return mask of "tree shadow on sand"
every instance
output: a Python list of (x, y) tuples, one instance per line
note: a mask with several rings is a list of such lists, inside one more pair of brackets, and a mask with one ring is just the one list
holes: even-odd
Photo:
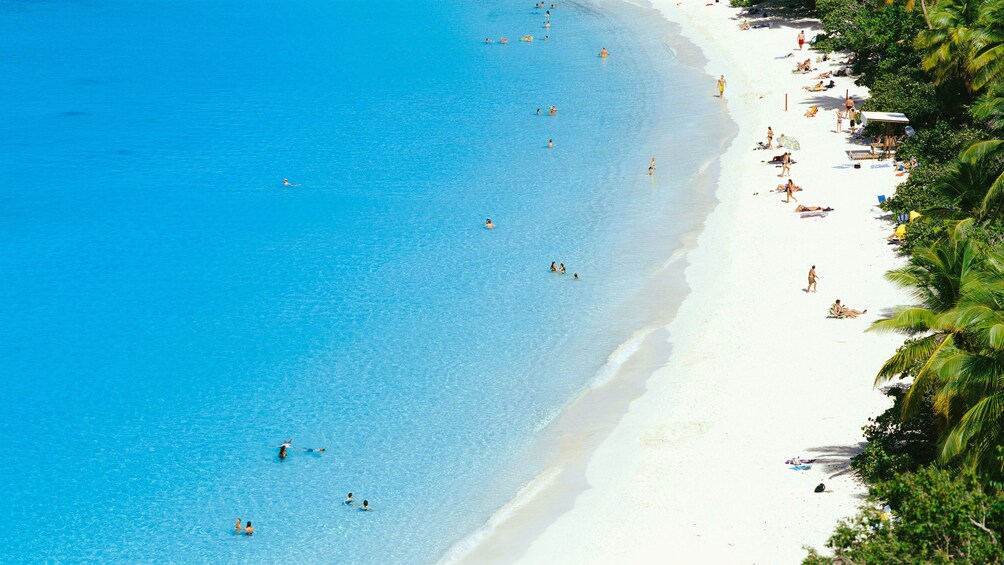
[(815, 461), (812, 466), (818, 467), (824, 471), (829, 479), (849, 475), (854, 475), (855, 471), (851, 467), (851, 458), (861, 453), (866, 446), (866, 442), (862, 441), (852, 445), (835, 445), (810, 447), (806, 450), (814, 454)]

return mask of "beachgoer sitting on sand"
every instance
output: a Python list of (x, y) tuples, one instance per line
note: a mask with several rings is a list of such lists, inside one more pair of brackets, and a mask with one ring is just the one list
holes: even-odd
[(833, 491), (827, 488), (826, 488), (825, 484), (821, 482), (820, 484), (815, 487), (814, 492), (817, 493), (831, 492)]
[(795, 210), (795, 212), (801, 212), (822, 211), (826, 211), (826, 212), (835, 210), (831, 207), (809, 206), (802, 205), (798, 205)]
[(828, 84), (826, 84), (824, 88), (826, 89), (830, 89), (835, 87), (836, 86), (834, 81), (831, 79)]
[(750, 29), (750, 24), (748, 20), (744, 20), (742, 24), (740, 24), (739, 29), (742, 30), (746, 30)]
[(867, 309), (861, 311), (849, 308), (841, 304), (840, 299), (837, 299), (830, 309), (830, 315), (837, 318), (855, 318), (862, 314), (866, 313)]
[(812, 106), (809, 110), (804, 113), (805, 117), (815, 117), (818, 112), (819, 108), (818, 106)]
[(812, 86), (803, 86), (802, 88), (808, 91), (821, 91), (825, 89), (824, 87), (824, 83), (823, 81), (819, 81), (818, 83)]
[(807, 58), (804, 62), (797, 64), (795, 72), (807, 72), (811, 71), (811, 60)]

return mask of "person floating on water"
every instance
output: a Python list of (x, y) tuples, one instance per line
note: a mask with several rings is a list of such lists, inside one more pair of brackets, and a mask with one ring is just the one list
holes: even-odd
[(349, 506), (353, 505), (353, 493), (349, 492), (346, 499), (343, 501), (343, 505), (345, 505)]
[(360, 507), (360, 511), (369, 511), (373, 509), (369, 505), (368, 500), (364, 500), (361, 509)]
[(487, 218), (485, 222), (485, 228), (490, 230), (490, 229), (494, 229), (495, 225), (492, 221), (491, 218)]
[(606, 58), (609, 54), (608, 50), (604, 47), (600, 50), (599, 57), (602, 58)]
[(653, 157), (649, 168), (648, 171), (649, 176), (653, 176), (654, 171), (656, 167), (655, 160), (655, 158)]
[(300, 184), (296, 184), (292, 183), (287, 179), (289, 178), (284, 178), (283, 181), (283, 185), (286, 186), (300, 186)]
[(310, 448), (305, 449), (303, 450), (307, 453), (321, 453), (325, 452), (326, 449), (322, 447), (323, 448)]

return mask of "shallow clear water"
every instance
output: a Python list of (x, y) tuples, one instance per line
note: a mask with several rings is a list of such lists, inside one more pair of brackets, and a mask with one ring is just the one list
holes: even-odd
[[(623, 307), (701, 216), (687, 197), (696, 169), (716, 154), (727, 121), (710, 93), (710, 79), (678, 64), (664, 41), (670, 31), (646, 9), (614, 3), (561, 3), (545, 31), (529, 0), (413, 2), (195, 1), (0, 2), (0, 180), (0, 404), (0, 431), (11, 456), (0, 470), (0, 562), (43, 559), (148, 562), (288, 561), (381, 563), (430, 561), (484, 519), (534, 471), (507, 465), (646, 317)], [(365, 515), (338, 504), (351, 489), (378, 509)], [(253, 540), (232, 535), (237, 516), (256, 524)], [(546, 271), (552, 259), (569, 265), (565, 278)], [(290, 457), (279, 462), (276, 445), (294, 439)], [(650, 156), (661, 159), (654, 180), (645, 174)], [(552, 103), (561, 109), (556, 117), (533, 115)], [(491, 233), (480, 226), (488, 215), (499, 225)], [(539, 37), (532, 45), (517, 41), (526, 32)], [(510, 45), (482, 42), (508, 34)], [(595, 56), (603, 45), (613, 53), (606, 61)], [(301, 450), (324, 446), (320, 457)]]

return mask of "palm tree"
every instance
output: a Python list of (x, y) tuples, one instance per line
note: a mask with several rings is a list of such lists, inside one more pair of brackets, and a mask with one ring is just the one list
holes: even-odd
[(957, 348), (943, 368), (952, 370), (942, 375), (943, 381), (935, 396), (935, 409), (945, 417), (949, 424), (940, 445), (939, 460), (944, 463), (958, 458), (967, 466), (996, 477), (1001, 475), (1001, 464), (996, 455), (996, 447), (1004, 444), (1004, 311), (1001, 300), (1004, 296), (1004, 279), (1000, 278), (969, 295), (965, 304), (956, 311), (957, 321), (967, 324), (963, 347)]
[[(925, 1), (925, 0), (920, 0), (920, 3), (925, 24), (928, 29), (933, 29), (929, 18), (928, 10)], [(905, 0), (904, 7), (907, 12), (912, 12), (915, 7), (915, 0)], [(890, 6), (894, 4), (896, 0), (881, 0), (881, 4), (885, 6)]]
[(977, 0), (942, 0), (935, 5), (930, 15), (930, 29), (921, 32), (915, 42), (915, 46), (922, 55), (921, 65), (923, 69), (931, 73), (935, 83), (939, 85), (947, 83), (958, 78), (969, 91), (973, 91), (972, 63), (978, 53), (983, 47), (986, 36), (978, 26), (981, 14), (981, 2)]
[(955, 339), (965, 328), (959, 325), (953, 311), (965, 293), (981, 285), (980, 254), (974, 243), (962, 234), (930, 248), (915, 250), (907, 266), (889, 271), (885, 277), (901, 288), (907, 288), (918, 302), (919, 306), (899, 308), (892, 316), (875, 321), (867, 331), (894, 332), (919, 337), (908, 342), (886, 361), (876, 377), (875, 387), (904, 374), (913, 373), (914, 381), (904, 400), (904, 415), (914, 414), (925, 393), (939, 385), (942, 365), (947, 355), (955, 350)]
[(986, 164), (997, 157), (993, 154), (1004, 148), (997, 143), (991, 141), (975, 143), (960, 155), (958, 159), (947, 167), (935, 181), (932, 186), (951, 203), (949, 208), (933, 208), (925, 210), (925, 214), (957, 220), (971, 218), (977, 222), (985, 222), (996, 218), (1002, 213), (1002, 195), (998, 186), (1004, 184), (1004, 179)]
[(908, 266), (888, 272), (887, 278), (902, 287), (910, 289), (920, 305), (897, 310), (892, 316), (875, 322), (868, 331), (892, 331), (920, 337), (907, 342), (881, 369), (876, 379), (876, 385), (903, 374), (913, 374), (914, 380), (904, 399), (904, 418), (914, 414), (925, 396), (932, 394), (936, 413), (945, 426), (939, 447), (939, 461), (946, 463), (957, 460), (994, 477), (1001, 476), (1000, 463), (996, 456), (996, 446), (1004, 444), (1004, 251), (984, 253), (964, 236), (955, 236), (930, 248), (916, 251)]
[(970, 72), (973, 79), (972, 83), (975, 91), (983, 90), (987, 86), (1004, 79), (1004, 1), (998, 0), (988, 0), (981, 9), (978, 21), (980, 47), (975, 53), (970, 65)]

